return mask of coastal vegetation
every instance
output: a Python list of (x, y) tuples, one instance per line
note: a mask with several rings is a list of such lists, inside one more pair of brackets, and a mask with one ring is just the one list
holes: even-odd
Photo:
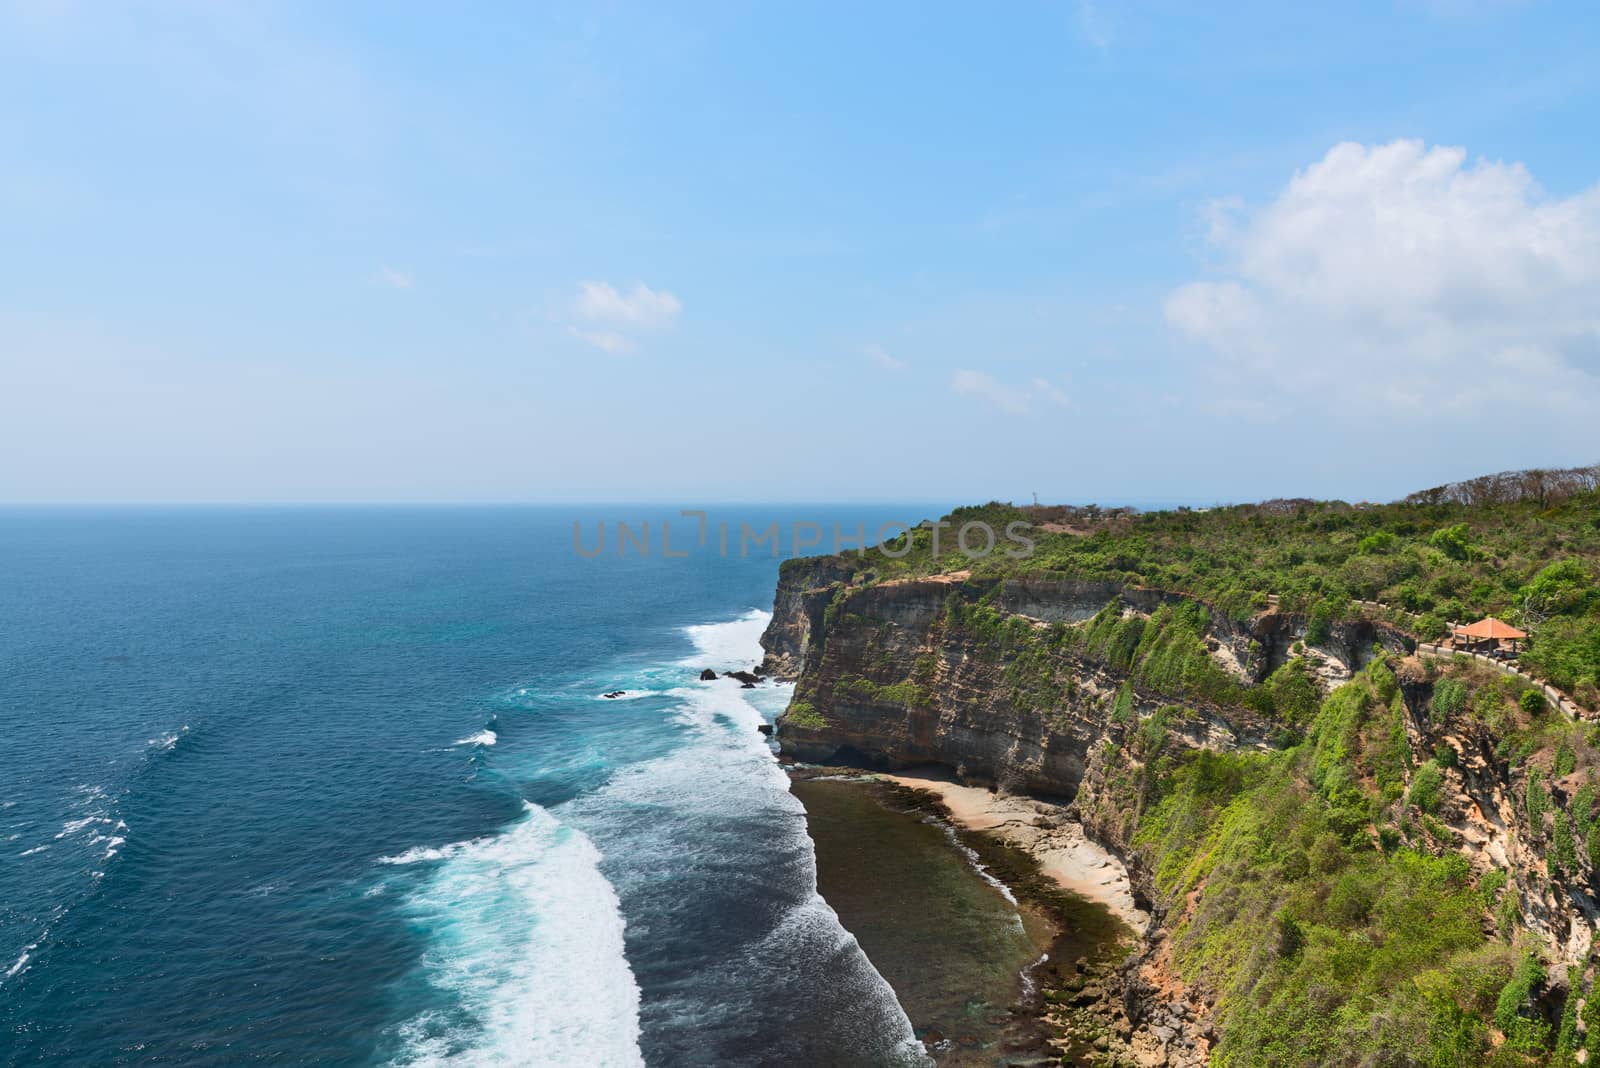
[[(1444, 638), (1449, 624), (1494, 615), (1519, 625), (1533, 636), (1520, 662), (1589, 708), (1600, 705), (1600, 467), (1568, 471), (1516, 472), (1428, 490), (1389, 505), (1296, 499), (1214, 508), (1135, 512), (1094, 508), (1022, 507), (996, 503), (952, 511), (939, 531), (918, 528), (878, 549), (837, 556), (837, 566), (862, 583), (961, 571), (977, 579), (1036, 574), (1112, 582), (1186, 594), (1241, 622), (1272, 605), (1308, 619), (1307, 644), (1319, 645), (1340, 620), (1379, 617), (1426, 641)], [(973, 521), (1001, 530), (1014, 521), (1032, 524), (1033, 553), (1020, 558), (999, 550), (973, 556), (961, 551), (957, 531)]]
[[(1151, 1004), (1144, 1039), (1169, 1051), (1201, 1012), (1179, 1065), (1204, 1052), (1219, 1066), (1563, 1066), (1600, 1062), (1600, 1004), (1587, 929), (1600, 883), (1600, 725), (1549, 699), (1533, 675), (1600, 713), (1600, 470), (1478, 479), (1383, 505), (1303, 501), (1156, 513), (989, 505), (951, 513), (937, 554), (927, 528), (871, 552), (786, 564), (788, 582), (824, 608), (779, 739), (818, 753), (838, 745), (877, 761), (944, 760), (960, 776), (1070, 797), (1083, 825), (1127, 857), (1157, 909), (1140, 967), (1160, 973), (1151, 988), (1130, 971), (1130, 1003)], [(1415, 653), (1456, 623), (1492, 614), (1529, 631), (1519, 673), (1449, 652)], [(962, 554), (951, 531), (976, 520), (998, 528), (1019, 520), (1033, 524), (1031, 557)]]
[(827, 722), (812, 703), (802, 700), (794, 700), (789, 705), (785, 713), (789, 722), (800, 727), (810, 729), (820, 729), (826, 726)]
[[(1453, 760), (1415, 753), (1407, 742), (1405, 695), (1388, 658), (1379, 658), (1323, 701), (1301, 743), (1277, 752), (1223, 752), (1167, 746), (1151, 751), (1145, 738), (1110, 757), (1107, 804), (1142, 813), (1130, 836), (1172, 913), (1172, 963), (1183, 979), (1215, 991), (1220, 1038), (1211, 1063), (1227, 1066), (1319, 1064), (1569, 1065), (1580, 1048), (1600, 1057), (1600, 1027), (1579, 1034), (1576, 1015), (1583, 992), (1582, 969), (1550, 975), (1542, 961), (1543, 941), (1529, 930), (1520, 902), (1543, 891), (1526, 871), (1519, 886), (1460, 849), (1471, 818)], [(1453, 664), (1433, 684), (1432, 714), (1448, 752), (1499, 736), (1524, 768), (1521, 832), (1549, 858), (1549, 879), (1589, 881), (1600, 858), (1600, 813), (1596, 812), (1594, 732), (1545, 708), (1530, 714), (1497, 674)]]

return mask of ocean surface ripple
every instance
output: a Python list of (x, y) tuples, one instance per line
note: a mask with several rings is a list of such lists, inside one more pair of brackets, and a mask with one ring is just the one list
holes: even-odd
[[(757, 661), (776, 560), (580, 559), (570, 552), (570, 512), (534, 509), (0, 510), (0, 864), (0, 1064), (609, 1065), (924, 1064), (896, 997), (820, 896), (803, 814), (757, 725), (782, 710), (788, 688), (699, 680), (700, 668), (747, 668)], [(895, 517), (861, 508), (868, 525)]]

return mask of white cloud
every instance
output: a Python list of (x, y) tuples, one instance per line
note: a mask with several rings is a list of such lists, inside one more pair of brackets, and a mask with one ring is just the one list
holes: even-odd
[(606, 282), (584, 281), (579, 283), (579, 293), (573, 310), (583, 319), (626, 327), (658, 329), (670, 326), (681, 312), (681, 303), (675, 295), (666, 291), (656, 291), (641, 283), (636, 285), (630, 293), (623, 294)]
[(1546, 196), (1522, 164), (1481, 161), (1468, 164), (1464, 150), (1398, 140), (1382, 146), (1336, 145), (1322, 160), (1296, 174), (1275, 200), (1253, 212), (1234, 202), (1213, 206), (1207, 241), (1221, 259), (1223, 278), (1180, 286), (1164, 302), (1167, 322), (1220, 356), (1235, 388), (1250, 389), (1265, 382), (1290, 395), (1327, 403), (1351, 402), (1421, 419), (1434, 415), (1468, 416), (1493, 408), (1505, 415), (1507, 401), (1542, 412), (1574, 413), (1600, 396), (1600, 185), (1563, 199)]
[(976, 397), (1007, 413), (1015, 415), (1030, 415), (1037, 399), (1064, 406), (1069, 401), (1064, 393), (1044, 378), (1035, 378), (1025, 387), (1008, 385), (981, 371), (963, 369), (955, 372), (950, 387), (959, 395)]
[(654, 290), (642, 283), (636, 284), (630, 293), (621, 293), (609, 283), (585, 280), (579, 283), (577, 295), (572, 304), (571, 315), (587, 326), (569, 325), (568, 330), (575, 337), (594, 347), (610, 353), (628, 352), (636, 348), (638, 333), (671, 328), (682, 308), (680, 300), (671, 292)]
[(861, 347), (861, 352), (869, 359), (884, 369), (897, 372), (906, 370), (909, 365), (906, 361), (896, 358), (880, 345), (875, 343), (870, 343)]
[(412, 273), (394, 268), (388, 265), (381, 265), (376, 279), (378, 283), (393, 289), (404, 290), (414, 289), (415, 279)]

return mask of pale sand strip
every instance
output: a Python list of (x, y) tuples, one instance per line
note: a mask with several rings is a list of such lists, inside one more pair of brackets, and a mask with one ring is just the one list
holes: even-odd
[(936, 776), (913, 773), (879, 774), (882, 779), (936, 795), (950, 811), (953, 821), (969, 830), (993, 833), (1036, 858), (1042, 872), (1064, 888), (1106, 906), (1142, 936), (1151, 917), (1135, 905), (1127, 872), (1117, 857), (1087, 838), (1080, 824), (1064, 815), (1064, 806), (1027, 797), (999, 794), (984, 788), (961, 785)]

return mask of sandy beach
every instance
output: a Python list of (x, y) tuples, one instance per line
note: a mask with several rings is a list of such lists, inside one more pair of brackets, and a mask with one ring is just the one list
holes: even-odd
[(878, 777), (905, 787), (936, 795), (950, 812), (952, 820), (966, 829), (993, 834), (1034, 857), (1043, 873), (1065, 889), (1107, 907), (1141, 936), (1148, 927), (1150, 915), (1136, 906), (1128, 876), (1120, 860), (1086, 836), (1081, 826), (1067, 816), (1063, 805), (1022, 796), (1004, 795), (979, 787), (961, 785), (932, 773), (903, 772), (894, 774), (880, 773)]
[[(1114, 973), (1134, 943), (1128, 921), (1140, 919), (1130, 908), (1118, 909), (1112, 872), (1095, 866), (1104, 858), (1078, 850), (1058, 833), (1052, 805), (1037, 813), (1006, 805), (1003, 811), (986, 812), (991, 794), (915, 776), (892, 776), (850, 770), (810, 768), (791, 772), (793, 792), (806, 806), (808, 832), (814, 840), (818, 889), (895, 992), (918, 1037), (941, 1068), (1087, 1063), (1112, 1045), (1123, 1021)], [(1053, 860), (1055, 871), (1045, 871), (1041, 856)]]

